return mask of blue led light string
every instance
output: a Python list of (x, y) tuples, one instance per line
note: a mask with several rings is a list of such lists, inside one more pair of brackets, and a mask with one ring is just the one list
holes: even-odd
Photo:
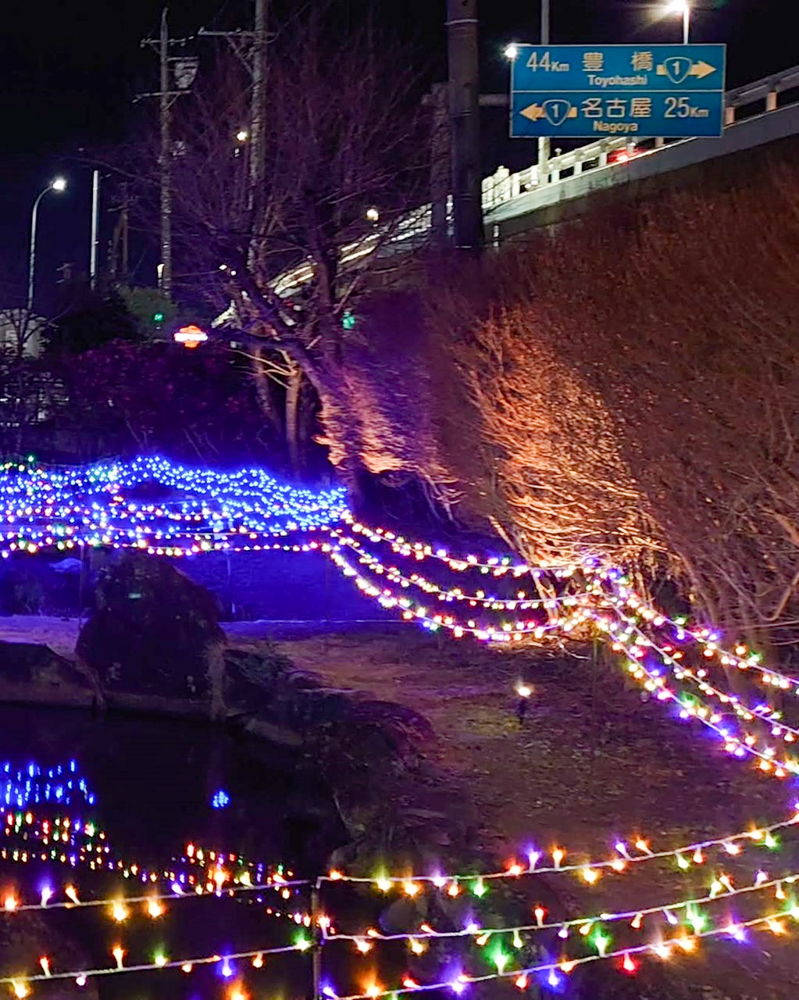
[[(77, 544), (163, 546), (175, 542), (243, 535), (251, 540), (324, 529), (340, 521), (345, 511), (344, 491), (340, 488), (317, 492), (281, 485), (262, 469), (241, 469), (231, 473), (192, 469), (158, 458), (138, 458), (128, 463), (99, 464), (85, 468), (53, 471), (27, 466), (5, 466), (0, 472), (0, 548), (4, 555), (14, 550), (35, 551), (44, 545), (67, 549)], [(139, 498), (136, 491), (151, 482), (163, 491), (175, 491), (181, 495), (153, 500)]]

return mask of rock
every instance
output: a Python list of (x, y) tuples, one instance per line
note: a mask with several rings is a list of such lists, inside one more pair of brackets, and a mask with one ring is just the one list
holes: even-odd
[(222, 649), (224, 635), (218, 623), (214, 596), (164, 560), (136, 552), (125, 552), (117, 561), (100, 572), (95, 595), (96, 610), (81, 630), (76, 649), (80, 661), (96, 674), (111, 704), (115, 693), (186, 699), (203, 702), (216, 715), (221, 711), (223, 678), (225, 666)]
[(287, 726), (277, 724), (269, 720), (256, 717), (247, 721), (243, 728), (247, 734), (256, 738), (287, 747), (297, 748), (303, 745), (303, 739), (300, 733)]
[(0, 700), (58, 704), (91, 705), (98, 697), (97, 685), (71, 661), (55, 653), (46, 645), (0, 641)]
[(260, 652), (256, 653), (227, 648), (224, 652), (224, 701), (228, 714), (239, 714), (256, 713), (275, 702), (281, 682), (292, 671), (292, 664), (285, 656), (269, 644), (264, 643)]

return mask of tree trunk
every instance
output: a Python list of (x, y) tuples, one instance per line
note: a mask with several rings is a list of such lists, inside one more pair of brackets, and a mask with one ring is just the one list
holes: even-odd
[(282, 434), (282, 429), (279, 417), (272, 400), (269, 383), (269, 378), (265, 370), (263, 350), (258, 346), (254, 346), (251, 361), (251, 368), (255, 384), (257, 397), (262, 413), (278, 436)]
[(301, 369), (296, 362), (289, 360), (290, 373), (288, 379), (285, 401), (285, 433), (292, 473), (296, 476), (300, 473), (301, 458), (299, 451), (299, 405), (303, 374)]

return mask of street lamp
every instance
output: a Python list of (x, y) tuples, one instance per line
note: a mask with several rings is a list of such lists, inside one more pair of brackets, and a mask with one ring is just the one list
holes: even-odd
[(666, 13), (682, 15), (683, 23), (683, 44), (688, 44), (689, 40), (690, 19), (691, 7), (688, 0), (672, 0), (665, 8)]
[(518, 45), (512, 42), (507, 45), (504, 50), (504, 54), (507, 59), (511, 61), (515, 60), (518, 55)]
[(35, 264), (36, 242), (36, 234), (38, 207), (43, 197), (51, 190), (60, 193), (66, 191), (67, 181), (62, 177), (56, 177), (38, 196), (34, 202), (32, 211), (29, 255), (28, 288), (27, 306), (29, 313), (33, 306)]

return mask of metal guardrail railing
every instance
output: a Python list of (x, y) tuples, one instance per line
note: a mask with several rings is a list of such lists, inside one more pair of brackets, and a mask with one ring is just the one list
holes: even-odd
[[(548, 163), (547, 177), (540, 182), (537, 162), (513, 174), (504, 166), (482, 181), (482, 208), (486, 213), (530, 191), (551, 185), (572, 176), (607, 167), (620, 166), (629, 158), (621, 155), (614, 163), (614, 153), (653, 152), (676, 144), (695, 141), (691, 139), (647, 139), (637, 142), (618, 137), (606, 138), (551, 157)], [(725, 129), (740, 122), (738, 112), (762, 102), (761, 113), (773, 112), (786, 105), (799, 103), (799, 65), (725, 92)], [(431, 206), (427, 203), (415, 210), (399, 223), (394, 233), (381, 243), (376, 234), (342, 248), (342, 263), (352, 262), (371, 253), (378, 247), (382, 251), (408, 240), (427, 236), (431, 227)], [(294, 288), (307, 282), (313, 275), (312, 265), (307, 263), (282, 274), (273, 285), (279, 295), (287, 295)], [(780, 94), (797, 89), (794, 99), (780, 103)], [(451, 197), (447, 215), (451, 219)]]
[[(482, 181), (482, 202), (484, 211), (488, 211), (529, 191), (561, 180), (564, 174), (572, 175), (607, 166), (612, 165), (611, 155), (616, 151), (655, 150), (681, 142), (694, 141), (690, 139), (664, 140), (652, 139), (633, 144), (627, 139), (615, 137), (603, 139), (551, 157), (548, 166), (548, 176), (543, 181), (539, 180), (537, 163), (513, 174), (506, 167), (499, 167), (497, 171)], [(779, 95), (794, 89), (799, 90), (799, 66), (794, 66), (780, 73), (770, 75), (747, 85), (727, 91), (725, 95), (725, 128), (739, 122), (737, 112), (762, 101), (764, 114), (780, 108)], [(785, 103), (799, 103), (799, 91), (794, 100)]]

